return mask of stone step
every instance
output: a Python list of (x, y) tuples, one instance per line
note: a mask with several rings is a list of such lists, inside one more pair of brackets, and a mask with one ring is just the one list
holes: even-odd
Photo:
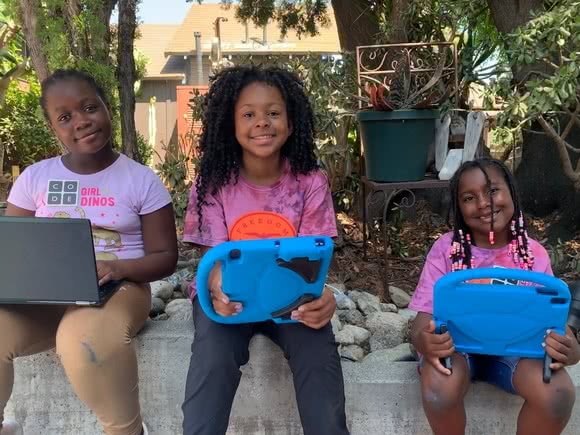
[[(415, 362), (384, 363), (376, 360), (360, 363), (343, 362), (347, 404), (347, 416), (352, 435), (382, 435), (386, 434), (411, 435), (431, 433), (422, 410)], [(191, 322), (160, 321), (150, 322), (135, 342), (138, 350), (140, 377), (140, 391), (143, 414), (152, 435), (173, 435), (181, 433), (181, 409), (192, 338)], [(94, 416), (74, 395), (53, 352), (17, 359), (15, 388), (5, 414), (22, 421), (25, 435), (102, 435)], [(263, 336), (256, 336), (252, 342), (250, 363), (243, 368), (243, 377), (234, 403), (228, 435), (297, 435), (302, 433), (296, 406), (290, 371), (281, 351)], [(517, 414), (522, 402), (520, 398), (506, 394), (489, 385), (474, 384), (467, 398), (468, 428), (467, 433), (473, 435), (497, 435), (514, 434)], [(576, 404), (566, 435), (577, 433), (580, 426), (580, 399)], [(580, 398), (580, 367), (575, 366), (570, 371)]]

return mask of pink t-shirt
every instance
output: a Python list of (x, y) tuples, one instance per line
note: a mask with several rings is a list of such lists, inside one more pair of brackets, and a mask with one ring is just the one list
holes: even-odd
[(87, 175), (74, 173), (65, 167), (60, 157), (51, 158), (32, 165), (26, 169), (16, 181), (9, 195), (8, 202), (18, 207), (33, 211), (37, 217), (65, 218), (89, 218), (93, 227), (93, 238), (97, 260), (109, 260), (144, 257), (144, 247), (140, 216), (152, 213), (171, 203), (171, 197), (159, 178), (150, 168), (140, 164), (121, 154), (113, 164), (98, 173)]
[[(451, 260), (448, 255), (454, 233), (450, 232), (441, 236), (433, 245), (428, 255), (418, 284), (409, 306), (413, 310), (433, 314), (433, 289), (436, 281), (444, 275), (451, 272)], [(499, 249), (488, 249), (472, 246), (471, 248), (476, 268), (502, 267), (507, 268), (516, 268), (512, 258), (508, 254), (508, 245)], [(534, 271), (553, 275), (549, 255), (541, 244), (532, 239), (528, 239), (530, 247), (535, 258), (533, 267)]]
[[(322, 171), (317, 170), (305, 175), (293, 175), (286, 162), (281, 178), (271, 186), (259, 186), (251, 183), (240, 175), (238, 182), (229, 184), (223, 187), (214, 195), (206, 194), (201, 231), (199, 231), (199, 222), (197, 210), (197, 193), (195, 188), (192, 189), (184, 225), (184, 236), (182, 240), (200, 245), (212, 247), (226, 241), (251, 238), (255, 239), (284, 236), (324, 235), (333, 237), (337, 235), (335, 214), (328, 179)], [(191, 297), (195, 295), (195, 279), (192, 285)], [(269, 212), (261, 216), (260, 212)]]

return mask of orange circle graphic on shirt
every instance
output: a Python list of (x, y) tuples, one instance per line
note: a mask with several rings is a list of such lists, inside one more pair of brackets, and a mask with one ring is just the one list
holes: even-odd
[(279, 214), (272, 212), (261, 211), (257, 212), (251, 212), (241, 216), (235, 221), (230, 230), (229, 239), (233, 241), (244, 240), (263, 239), (281, 237), (295, 237), (297, 233), (292, 223), (285, 217)]

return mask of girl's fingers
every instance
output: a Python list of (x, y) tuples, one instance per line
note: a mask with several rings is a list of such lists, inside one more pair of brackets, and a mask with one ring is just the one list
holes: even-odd
[(568, 360), (568, 355), (569, 354), (560, 352), (549, 346), (545, 346), (545, 350), (548, 355), (555, 361), (559, 362), (560, 363), (566, 364)]
[(556, 339), (549, 334), (545, 339), (543, 346), (547, 348), (551, 348), (560, 353), (567, 354), (570, 352), (571, 346), (571, 342), (569, 338), (570, 337), (560, 336), (561, 338)]
[(558, 362), (550, 364), (550, 368), (555, 371), (559, 370), (565, 367), (565, 365), (563, 363)]

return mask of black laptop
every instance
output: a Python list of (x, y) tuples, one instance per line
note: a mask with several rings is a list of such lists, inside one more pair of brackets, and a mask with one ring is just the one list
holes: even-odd
[(56, 304), (101, 305), (108, 299), (119, 285), (119, 282), (112, 282), (99, 287), (91, 226), (89, 219), (34, 218), (28, 217), (0, 217), (0, 304)]

